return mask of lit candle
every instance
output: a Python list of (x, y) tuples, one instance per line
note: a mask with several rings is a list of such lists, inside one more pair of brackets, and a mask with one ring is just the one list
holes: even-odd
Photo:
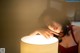
[(46, 38), (42, 35), (34, 35), (30, 36), (26, 36), (21, 38), (21, 53), (58, 53), (58, 39), (54, 37), (51, 37), (47, 39), (48, 38)]

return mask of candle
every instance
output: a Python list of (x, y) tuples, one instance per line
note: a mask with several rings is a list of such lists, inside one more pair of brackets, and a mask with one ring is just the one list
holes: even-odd
[(21, 38), (21, 53), (58, 53), (58, 39), (54, 37), (46, 38), (42, 35), (33, 35), (31, 36), (26, 36)]

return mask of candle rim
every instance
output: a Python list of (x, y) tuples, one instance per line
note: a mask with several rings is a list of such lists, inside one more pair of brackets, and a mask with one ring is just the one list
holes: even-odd
[[(21, 38), (21, 41), (25, 43), (29, 44), (42, 45), (53, 44), (59, 41), (58, 40), (56, 37), (47, 38), (49, 39), (46, 38), (42, 35), (34, 35), (32, 36), (25, 36)], [(42, 44), (40, 40), (39, 40), (41, 38), (39, 37), (44, 38), (46, 39), (42, 40)], [(30, 42), (28, 41), (30, 37), (33, 37), (33, 39), (29, 41), (32, 41)], [(36, 41), (38, 40), (40, 41), (38, 42), (34, 42)], [(38, 39), (36, 39), (37, 37)], [(32, 40), (36, 40), (34, 41)]]

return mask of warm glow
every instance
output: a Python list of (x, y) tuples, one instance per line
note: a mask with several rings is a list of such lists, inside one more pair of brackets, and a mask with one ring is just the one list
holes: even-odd
[(41, 34), (39, 33), (40, 34), (36, 34), (39, 32), (35, 32), (31, 34), (32, 35), (26, 36), (21, 38), (21, 46), (20, 44), (21, 48), (20, 50), (21, 52), (22, 53), (58, 53), (58, 39), (54, 37), (46, 38)]
[(58, 41), (58, 39), (54, 37), (46, 38), (42, 35), (35, 35), (31, 36), (26, 36), (21, 39), (23, 42), (31, 44), (43, 45), (44, 44), (50, 44), (54, 43)]

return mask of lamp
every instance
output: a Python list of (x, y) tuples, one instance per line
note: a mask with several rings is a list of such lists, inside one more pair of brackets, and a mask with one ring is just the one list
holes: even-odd
[(58, 39), (54, 37), (52, 37), (48, 38), (48, 39), (43, 36), (44, 35), (38, 34), (39, 35), (34, 34), (36, 35), (26, 36), (21, 38), (21, 53), (58, 53)]

